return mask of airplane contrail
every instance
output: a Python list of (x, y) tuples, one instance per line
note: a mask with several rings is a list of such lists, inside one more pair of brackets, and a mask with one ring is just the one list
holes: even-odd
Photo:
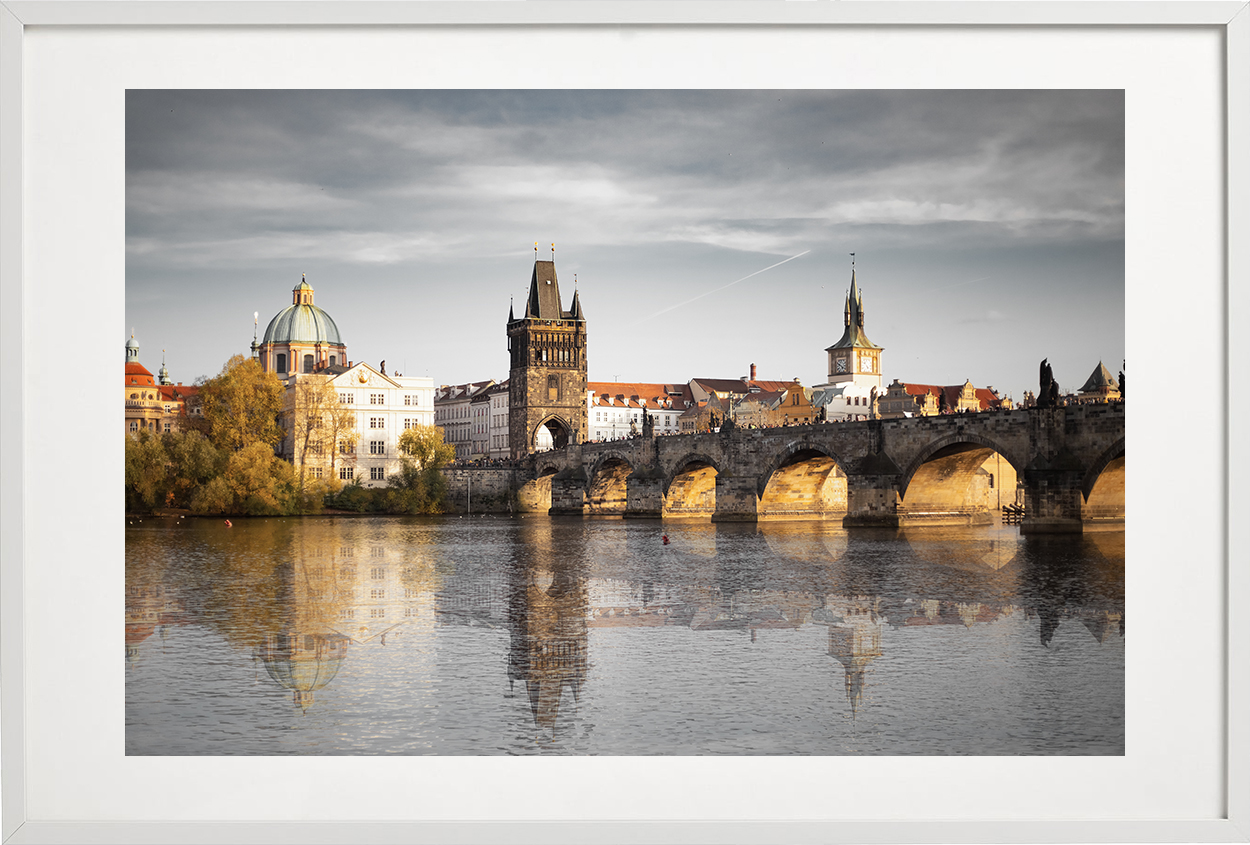
[(807, 254), (812, 250), (809, 249), (767, 267), (763, 268), (718, 288), (708, 291), (683, 302), (673, 305), (652, 314), (648, 319), (661, 315), (677, 308), (682, 307), (714, 293), (721, 291), (759, 274)]

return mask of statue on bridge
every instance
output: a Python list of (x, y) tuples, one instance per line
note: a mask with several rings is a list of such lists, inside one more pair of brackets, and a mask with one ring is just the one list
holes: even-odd
[(1053, 377), (1053, 370), (1045, 357), (1039, 366), (1039, 375), (1040, 387), (1037, 399), (1037, 407), (1049, 408), (1058, 407), (1059, 388)]

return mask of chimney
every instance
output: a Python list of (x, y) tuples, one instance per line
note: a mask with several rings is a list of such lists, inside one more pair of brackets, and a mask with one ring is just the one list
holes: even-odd
[(755, 382), (756, 378), (756, 364), (753, 362), (750, 366), (750, 380)]

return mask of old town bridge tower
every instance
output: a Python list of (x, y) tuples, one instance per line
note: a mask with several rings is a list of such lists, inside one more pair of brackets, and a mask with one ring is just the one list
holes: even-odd
[(511, 308), (507, 328), (510, 363), (509, 390), (509, 438), (512, 457), (520, 457), (549, 448), (558, 448), (585, 440), (588, 430), (587, 399), (586, 322), (576, 289), (569, 311), (563, 311), (554, 262), (536, 259), (523, 318), (516, 318)]

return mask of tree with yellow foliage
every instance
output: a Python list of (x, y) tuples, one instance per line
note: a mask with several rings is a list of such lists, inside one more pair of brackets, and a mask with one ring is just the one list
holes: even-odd
[(208, 425), (210, 439), (216, 447), (234, 452), (256, 443), (263, 443), (272, 450), (284, 437), (278, 421), (283, 405), (283, 384), (275, 374), (263, 371), (258, 362), (237, 354), (230, 358), (218, 376), (205, 382), (200, 389), (203, 413)]

